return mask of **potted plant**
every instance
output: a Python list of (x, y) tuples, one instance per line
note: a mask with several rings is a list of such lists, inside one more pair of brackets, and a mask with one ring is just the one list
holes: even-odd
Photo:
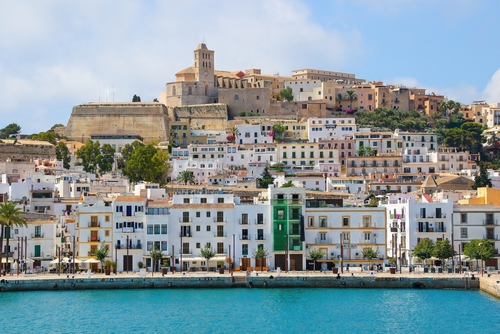
[(139, 269), (140, 275), (143, 277), (147, 276), (146, 275), (146, 268), (144, 268), (144, 263), (141, 261), (140, 260), (137, 264)]
[(217, 261), (217, 265), (219, 272), (219, 274), (224, 274), (225, 267), (224, 266), (224, 261)]
[(396, 272), (396, 267), (395, 267), (397, 260), (395, 257), (390, 257), (388, 260), (391, 265), (390, 269), (390, 273), (393, 274), (397, 273)]
[(339, 259), (335, 259), (331, 262), (333, 262), (332, 272), (333, 274), (337, 274), (338, 272), (338, 268), (336, 267), (335, 266), (340, 263), (340, 260)]
[(108, 260), (104, 262), (104, 269), (105, 275), (110, 275), (111, 271), (111, 265), (112, 261)]
[(117, 262), (111, 261), (111, 263), (110, 263), (113, 274), (117, 274)]
[(169, 263), (168, 259), (164, 259), (162, 263), (162, 267), (161, 271), (163, 275), (167, 274), (168, 273), (168, 269)]

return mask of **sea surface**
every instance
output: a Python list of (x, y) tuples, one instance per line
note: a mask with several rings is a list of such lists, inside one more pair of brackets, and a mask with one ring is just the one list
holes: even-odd
[(239, 289), (171, 289), (55, 291), (0, 293), (0, 333), (341, 333), (500, 333), (500, 300), (478, 291), (393, 289)]

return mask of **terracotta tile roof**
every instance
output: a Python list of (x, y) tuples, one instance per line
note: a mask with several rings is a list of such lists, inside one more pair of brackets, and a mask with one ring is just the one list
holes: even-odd
[(172, 206), (172, 202), (171, 204), (170, 200), (148, 200), (146, 207), (151, 208), (163, 208)]
[(128, 202), (141, 201), (145, 201), (145, 198), (138, 196), (118, 196), (115, 200), (115, 202)]
[(207, 203), (203, 204), (174, 204), (172, 205), (172, 209), (230, 209), (234, 208), (234, 204), (230, 203)]

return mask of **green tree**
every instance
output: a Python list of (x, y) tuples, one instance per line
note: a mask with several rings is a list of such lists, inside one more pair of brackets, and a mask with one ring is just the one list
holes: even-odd
[(350, 104), (349, 109), (352, 109), (352, 104), (353, 100), (357, 99), (357, 95), (354, 90), (350, 90), (346, 91), (346, 92), (348, 100), (349, 98)]
[(450, 258), (454, 256), (452, 246), (449, 240), (447, 239), (445, 240), (439, 240), (437, 241), (433, 250), (432, 256), (441, 260), (442, 262), (442, 266), (444, 266), (445, 262), (445, 260)]
[(56, 146), (55, 150), (56, 152), (56, 159), (61, 161), (63, 162), (63, 166), (65, 169), (69, 169), (71, 160), (70, 152), (65, 142), (59, 142)]
[(465, 244), (463, 251), (464, 255), (465, 255), (472, 259), (476, 259), (476, 266), (478, 261), (482, 259), (483, 261), (487, 260), (491, 258), (495, 255), (495, 250), (493, 246), (488, 239), (474, 239), (469, 242)]
[(161, 260), (163, 256), (162, 252), (160, 249), (156, 249), (156, 248), (152, 250), (151, 249), (150, 254), (149, 254), (152, 260), (152, 268), (153, 272), (158, 271), (159, 271), (159, 265)]
[(239, 132), (238, 128), (234, 127), (230, 129), (229, 130), (227, 133), (228, 133), (227, 140), (232, 143), (236, 143), (237, 141), (238, 136), (240, 136), (240, 132)]
[(101, 264), (101, 270), (103, 270), (103, 264), (106, 257), (108, 257), (109, 249), (108, 245), (106, 245), (104, 241), (103, 241), (100, 246), (100, 247), (95, 249), (93, 252), (93, 254), (96, 258)]
[(356, 152), (356, 154), (359, 156), (374, 156), (376, 155), (376, 151), (371, 148), (372, 147), (364, 146), (360, 146)]
[(98, 156), (100, 153), (100, 144), (98, 140), (94, 142), (89, 139), (86, 144), (81, 147), (76, 153), (77, 158), (81, 159), (82, 164), (84, 172), (93, 173), (97, 173), (98, 167)]
[(307, 253), (306, 256), (308, 258), (312, 260), (313, 260), (313, 271), (315, 271), (316, 265), (316, 261), (320, 260), (324, 258), (325, 254), (323, 251), (316, 248), (310, 248)]
[(64, 125), (60, 123), (56, 123), (58, 124), (54, 124), (50, 129), (51, 130), (55, 130), (55, 128), (60, 127), (64, 127)]
[(294, 96), (293, 95), (292, 89), (288, 86), (287, 87), (281, 90), (279, 94), (279, 100), (283, 101), (284, 100), (289, 101), (287, 102), (293, 101)]
[(21, 128), (18, 124), (14, 123), (11, 123), (4, 128), (0, 130), (0, 139), (5, 139), (18, 134), (20, 133)]
[[(0, 277), (3, 269), (2, 256), (3, 247), (4, 231), (10, 236), (6, 238), (6, 249), (9, 249), (9, 239), (12, 238), (12, 227), (18, 227), (27, 226), (26, 222), (26, 218), (21, 215), (21, 209), (17, 208), (15, 203), (11, 202), (0, 203), (0, 267)], [(6, 251), (6, 263), (8, 263), (8, 255), (10, 254)], [(8, 274), (5, 271), (4, 275)]]
[(57, 135), (54, 131), (49, 131), (45, 132), (41, 132), (37, 134), (33, 134), (26, 137), (29, 139), (40, 141), (46, 141), (54, 145), (56, 145)]
[(132, 101), (133, 102), (141, 102), (141, 100), (140, 96), (134, 94)]
[(285, 125), (278, 123), (273, 125), (273, 139), (278, 140), (279, 140), (283, 139), (283, 135), (286, 129)]
[(207, 272), (208, 272), (209, 264), (209, 260), (215, 256), (215, 252), (211, 246), (211, 245), (207, 243), (200, 251), (200, 256), (206, 259)]
[(97, 162), (99, 169), (99, 174), (104, 174), (111, 171), (113, 169), (114, 159), (115, 150), (111, 145), (106, 143), (107, 144), (103, 144), (100, 148), (100, 152), (97, 157)]
[(177, 178), (177, 182), (178, 181), (185, 184), (183, 185), (187, 185), (188, 183), (193, 184), (197, 183), (194, 175), (192, 171), (185, 170), (181, 172), (180, 172)]
[(130, 144), (128, 144), (124, 145), (124, 146), (121, 152), (120, 152), (122, 156), (125, 160), (129, 159), (137, 148), (145, 146), (142, 142), (136, 140)]
[(486, 164), (483, 162), (479, 162), (480, 171), (479, 171), (478, 175), (475, 176), (474, 181), (472, 188), (477, 190), (478, 188), (483, 187), (492, 187), (492, 183), (490, 177), (489, 179), (488, 174), (486, 168)]
[(363, 258), (368, 260), (369, 264), (370, 268), (371, 266), (371, 261), (375, 258), (381, 257), (378, 250), (374, 250), (370, 247), (371, 248), (367, 248), (363, 249), (362, 254), (362, 256)]
[(257, 187), (258, 188), (268, 188), (268, 184), (269, 185), (274, 183), (274, 179), (269, 172), (269, 167), (267, 164), (262, 174), (260, 175), (261, 177), (256, 179)]
[(420, 242), (415, 246), (413, 255), (423, 261), (425, 268), (425, 260), (431, 258), (435, 247), (434, 243), (431, 239), (425, 238), (424, 238), (420, 240)]
[(132, 154), (126, 161), (123, 170), (123, 174), (129, 178), (130, 182), (136, 183), (140, 181), (155, 182), (162, 184), (166, 181), (167, 172), (169, 168), (168, 162), (168, 153), (156, 147), (154, 143), (143, 146), (139, 146), (135, 148)]
[(269, 256), (269, 252), (265, 248), (261, 247), (257, 247), (259, 248), (253, 250), (252, 255), (255, 261), (256, 264), (258, 260), (260, 263), (260, 271), (262, 271), (262, 265), (263, 261), (261, 261)]
[(293, 183), (294, 182), (290, 180), (290, 181), (285, 182), (281, 187), (282, 188), (284, 188), (295, 187)]

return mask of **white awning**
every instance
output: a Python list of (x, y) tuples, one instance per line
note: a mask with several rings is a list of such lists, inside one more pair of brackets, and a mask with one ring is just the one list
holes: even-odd
[[(183, 263), (184, 261), (187, 262), (204, 261), (206, 261), (206, 259), (202, 257), (183, 257), (182, 259)], [(209, 262), (220, 261), (224, 261), (225, 263), (226, 257), (212, 257), (214, 258), (210, 258)]]

